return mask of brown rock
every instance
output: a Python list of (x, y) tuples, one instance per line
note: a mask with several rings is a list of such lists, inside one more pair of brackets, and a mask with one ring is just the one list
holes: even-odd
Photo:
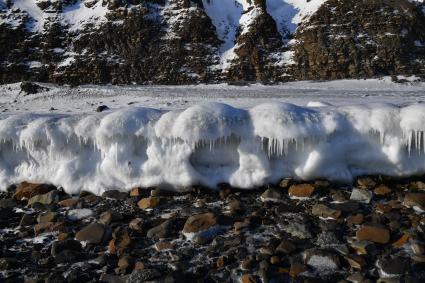
[(129, 224), (129, 228), (133, 230), (139, 231), (143, 228), (142, 227), (143, 222), (141, 218), (136, 218), (132, 220), (131, 220)]
[(350, 265), (352, 268), (357, 269), (361, 269), (366, 265), (366, 261), (363, 256), (357, 255), (349, 255), (344, 257)]
[(58, 218), (58, 214), (55, 212), (45, 212), (40, 214), (39, 214), (37, 218), (37, 222), (39, 223), (52, 222), (56, 222), (57, 218)]
[(133, 260), (130, 256), (126, 255), (122, 256), (121, 256), (118, 261), (117, 266), (118, 267), (117, 270), (119, 273), (126, 273), (126, 271), (130, 269), (132, 265)]
[(375, 210), (382, 213), (387, 213), (391, 211), (392, 210), (392, 206), (384, 203), (377, 203), (375, 206)]
[(249, 223), (245, 222), (242, 222), (238, 221), (234, 223), (234, 228), (235, 232), (239, 232), (244, 229), (249, 227)]
[(62, 242), (68, 239), (69, 238), (69, 234), (67, 233), (60, 233), (58, 236), (58, 241)]
[(276, 252), (281, 252), (286, 254), (290, 254), (294, 251), (296, 250), (296, 246), (291, 242), (287, 240), (282, 240), (281, 242), (276, 249)]
[(377, 195), (386, 195), (390, 193), (391, 191), (391, 189), (387, 186), (382, 184), (380, 185), (374, 189), (374, 193)]
[(310, 197), (313, 193), (315, 189), (313, 185), (306, 183), (305, 184), (301, 184), (293, 185), (290, 187), (288, 192), (291, 197), (302, 198), (306, 198)]
[(131, 245), (131, 239), (128, 233), (127, 229), (121, 228), (117, 228), (113, 233), (113, 239), (109, 242), (108, 249), (111, 254), (122, 254), (123, 251)]
[(383, 227), (367, 225), (365, 225), (358, 230), (357, 229), (356, 236), (358, 240), (362, 240), (371, 241), (376, 243), (385, 244), (389, 242), (390, 238), (390, 231), (387, 229)]
[(130, 194), (129, 192), (130, 197), (135, 197), (140, 196), (142, 195), (143, 189), (140, 187), (136, 187), (132, 189), (131, 188)]
[(217, 268), (221, 268), (225, 267), (227, 259), (225, 256), (221, 256), (217, 259), (216, 264)]
[(59, 202), (58, 203), (59, 206), (66, 207), (74, 207), (78, 204), (79, 200), (80, 199), (73, 198), (69, 198), (64, 200), (63, 200)]
[(139, 261), (140, 262), (136, 262), (134, 268), (134, 270), (140, 270), (145, 269), (145, 267), (144, 263)]
[(317, 204), (312, 207), (312, 214), (317, 216), (320, 217), (325, 218), (338, 219), (341, 215), (341, 211), (339, 210), (332, 209), (322, 204)]
[(277, 256), (272, 256), (270, 259), (270, 263), (274, 265), (279, 264), (281, 262), (279, 257)]
[(162, 200), (158, 197), (149, 197), (141, 199), (138, 203), (139, 208), (144, 209), (150, 209), (156, 207), (160, 204), (160, 200)]
[(397, 241), (393, 243), (393, 246), (399, 248), (401, 247), (409, 241), (410, 237), (411, 236), (407, 234), (403, 234)]
[(155, 249), (160, 252), (160, 251), (169, 250), (173, 248), (173, 244), (169, 242), (165, 241), (160, 241), (155, 244)]
[(216, 216), (212, 213), (202, 213), (204, 214), (199, 214), (190, 216), (187, 220), (184, 226), (183, 231), (185, 233), (195, 233), (203, 231), (208, 229), (216, 225), (217, 225), (217, 220)]
[(293, 263), (292, 265), (291, 263), (290, 271), (289, 273), (291, 277), (296, 277), (301, 273), (305, 271), (307, 271), (307, 267), (303, 264), (299, 263)]
[(362, 224), (364, 220), (364, 216), (361, 214), (359, 213), (355, 215), (349, 215), (351, 216), (347, 217), (347, 225), (350, 227), (354, 225), (358, 225)]
[(62, 222), (43, 222), (45, 223), (40, 223), (35, 225), (34, 228), (34, 232), (35, 236), (37, 236), (42, 233), (49, 232), (65, 232), (66, 230), (65, 224)]
[(105, 228), (102, 224), (98, 223), (91, 223), (76, 233), (75, 238), (79, 241), (85, 241), (89, 243), (98, 244), (102, 242), (104, 236)]
[(425, 210), (425, 193), (407, 193), (404, 198), (403, 205), (410, 207), (416, 207), (422, 210)]
[(286, 179), (282, 179), (279, 184), (279, 187), (286, 189), (287, 188), (291, 185), (292, 181), (292, 179), (288, 178), (284, 178)]
[(37, 195), (48, 193), (50, 191), (56, 189), (55, 186), (47, 184), (30, 183), (26, 182), (21, 182), (17, 187), (13, 196), (16, 199), (20, 200), (24, 198), (29, 199)]
[(351, 247), (359, 254), (362, 255), (366, 255), (371, 253), (375, 251), (376, 249), (375, 245), (372, 242), (363, 240), (361, 241), (355, 241), (351, 243)]
[(252, 275), (248, 274), (245, 274), (241, 276), (240, 281), (242, 283), (256, 283), (256, 281)]
[(365, 189), (370, 189), (376, 186), (376, 183), (372, 178), (368, 177), (361, 177), (357, 179), (357, 183), (360, 188)]

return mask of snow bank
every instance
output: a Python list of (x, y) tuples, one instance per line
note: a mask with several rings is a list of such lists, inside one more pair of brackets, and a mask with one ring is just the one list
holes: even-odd
[(261, 104), (248, 110), (238, 109), (225, 104), (209, 103), (193, 106), (183, 110), (162, 111), (148, 108), (130, 108), (92, 114), (20, 114), (0, 116), (0, 183), (4, 189), (8, 184), (23, 181), (50, 182), (64, 187), (68, 193), (76, 193), (84, 189), (98, 194), (109, 189), (128, 189), (134, 186), (166, 186), (179, 190), (191, 185), (200, 184), (212, 187), (224, 182), (240, 188), (252, 188), (290, 176), (303, 179), (320, 178), (348, 181), (360, 174), (384, 174), (398, 176), (425, 173), (425, 151), (424, 142), (425, 120), (425, 104), (415, 104), (403, 107), (386, 104), (341, 107), (337, 109), (331, 106), (311, 107), (302, 107), (291, 104), (277, 102), (270, 104)]

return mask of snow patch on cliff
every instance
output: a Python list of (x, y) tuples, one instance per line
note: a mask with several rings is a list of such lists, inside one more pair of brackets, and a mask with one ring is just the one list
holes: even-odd
[(287, 39), (288, 35), (295, 33), (296, 30), (299, 24), (306, 20), (317, 11), (320, 7), (326, 0), (313, 0), (309, 1), (303, 0), (266, 0), (267, 11), (272, 17), (275, 20), (278, 30), (284, 39)]

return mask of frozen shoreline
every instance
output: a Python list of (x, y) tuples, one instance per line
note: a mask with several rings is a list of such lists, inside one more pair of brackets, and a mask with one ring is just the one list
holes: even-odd
[(275, 102), (256, 106), (248, 110), (217, 103), (206, 103), (189, 107), (183, 110), (157, 110), (150, 108), (132, 107), (92, 114), (1, 114), (0, 119), (0, 183), (3, 189), (9, 184), (25, 181), (52, 183), (64, 187), (68, 193), (77, 193), (83, 189), (98, 194), (111, 189), (129, 189), (135, 186), (150, 187), (154, 186), (169, 187), (179, 190), (198, 184), (213, 187), (220, 183), (228, 183), (235, 188), (253, 188), (278, 181), (285, 177), (305, 179), (325, 178), (331, 180), (349, 181), (356, 176), (367, 174), (380, 174), (396, 176), (406, 176), (425, 173), (425, 146), (424, 142), (425, 120), (425, 105), (419, 103), (403, 107), (387, 104), (379, 104), (337, 107), (314, 104), (321, 107), (302, 107), (287, 103)]

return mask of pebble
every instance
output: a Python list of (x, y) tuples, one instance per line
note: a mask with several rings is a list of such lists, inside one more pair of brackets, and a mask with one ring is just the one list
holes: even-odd
[(403, 205), (421, 210), (421, 211), (425, 211), (425, 193), (410, 193), (406, 194), (403, 201)]
[(199, 214), (190, 216), (186, 221), (184, 225), (183, 232), (184, 233), (196, 233), (204, 231), (218, 224), (216, 216), (212, 213), (202, 213), (204, 214)]
[(377, 226), (373, 225), (364, 225), (359, 229), (357, 230), (356, 235), (357, 239), (361, 241), (362, 240), (370, 241), (381, 244), (385, 244), (389, 242), (390, 238), (390, 231), (384, 227)]
[[(399, 280), (423, 279), (418, 272), (425, 262), (423, 238), (425, 231), (425, 219), (417, 203), (409, 194), (422, 194), (410, 180), (405, 181), (391, 180), (391, 182), (357, 189), (373, 194), (370, 203), (348, 200), (353, 188), (325, 181), (316, 181), (295, 185), (293, 180), (288, 180), (283, 186), (273, 185), (262, 190), (235, 190), (226, 184), (220, 185), (220, 192), (210, 191), (199, 186), (181, 194), (157, 189), (133, 188), (133, 192), (109, 191), (100, 197), (84, 191), (78, 196), (69, 196), (61, 190), (54, 189), (34, 196), (40, 196), (53, 192), (57, 197), (50, 204), (34, 203), (28, 208), (24, 197), (20, 200), (13, 197), (17, 186), (0, 193), (0, 259), (17, 258), (19, 265), (1, 272), (2, 276), (15, 279), (10, 282), (23, 282), (25, 278), (46, 281), (99, 282), (127, 282), (131, 277), (134, 282), (152, 281), (157, 282), (227, 282), (240, 281), (243, 275), (254, 282), (314, 282), (318, 278), (325, 282), (393, 282)], [(292, 198), (297, 186), (312, 191), (301, 201), (289, 201), (285, 192)], [(142, 199), (146, 199), (146, 209), (138, 207)], [(383, 186), (395, 188), (389, 191)], [(202, 200), (202, 205), (195, 204)]]
[(330, 208), (327, 206), (323, 204), (315, 204), (312, 208), (312, 214), (322, 218), (329, 219), (327, 218), (334, 219), (338, 219), (341, 215), (342, 212), (339, 210), (337, 210)]
[(368, 177), (361, 177), (357, 179), (357, 184), (360, 188), (365, 189), (370, 189), (375, 187), (376, 185), (376, 183), (372, 178)]
[(149, 198), (144, 198), (139, 201), (138, 204), (139, 208), (144, 209), (149, 209), (157, 207), (160, 203), (160, 200), (162, 200), (158, 197), (147, 197)]
[(281, 200), (282, 196), (282, 195), (279, 191), (272, 189), (268, 189), (263, 193), (262, 193), (260, 197), (261, 201), (265, 202), (269, 201), (274, 202)]
[(294, 198), (307, 198), (311, 197), (315, 190), (314, 186), (310, 184), (307, 183), (303, 184), (291, 185), (288, 191), (289, 196), (293, 197)]
[(373, 194), (372, 192), (368, 190), (362, 189), (353, 188), (350, 198), (350, 200), (355, 201), (366, 203), (370, 203), (371, 199), (372, 201)]

